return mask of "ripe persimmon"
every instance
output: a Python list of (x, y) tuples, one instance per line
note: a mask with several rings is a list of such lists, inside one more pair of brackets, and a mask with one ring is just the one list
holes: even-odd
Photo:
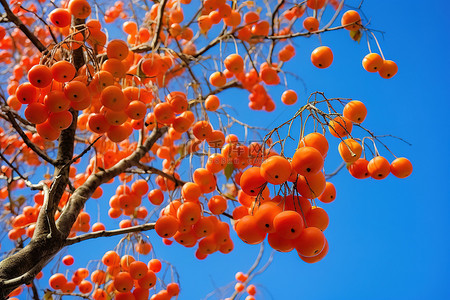
[(316, 148), (307, 146), (300, 148), (295, 152), (291, 162), (292, 168), (299, 174), (305, 176), (309, 176), (313, 174), (316, 174), (322, 170), (324, 163), (324, 159), (321, 153)]
[(64, 94), (66, 98), (73, 102), (77, 102), (81, 101), (86, 98), (89, 97), (89, 91), (85, 83), (75, 80), (73, 80), (65, 85), (64, 88)]
[(131, 273), (125, 272), (120, 272), (114, 276), (114, 280), (113, 283), (116, 290), (122, 292), (128, 292), (133, 288), (134, 284), (133, 279), (130, 274)]
[(180, 223), (180, 225), (187, 225), (187, 226), (195, 224), (201, 217), (201, 213), (202, 213), (200, 205), (194, 202), (186, 202), (181, 205), (177, 211), (177, 217)]
[(261, 176), (268, 182), (272, 184), (277, 185), (281, 184), (287, 181), (291, 173), (291, 164), (288, 160), (283, 157), (278, 155), (273, 155), (275, 156), (271, 156), (263, 162), (260, 167)]
[(224, 61), (225, 68), (231, 72), (231, 73), (236, 74), (240, 73), (244, 71), (244, 62), (242, 57), (238, 54), (231, 54), (227, 56)]
[(326, 182), (324, 174), (322, 172), (318, 172), (318, 173), (310, 175), (306, 177), (299, 175), (297, 180), (297, 184), (296, 186), (297, 190), (302, 196), (306, 198), (311, 199), (318, 197), (322, 194), (326, 186)]
[(318, 198), (321, 202), (326, 203), (330, 203), (334, 201), (336, 197), (336, 190), (334, 184), (330, 182), (326, 182), (326, 184), (325, 188), (323, 192)]
[(138, 280), (137, 283), (139, 287), (147, 290), (151, 288), (156, 284), (157, 278), (155, 272), (151, 271), (153, 270), (148, 270), (147, 274)]
[(76, 18), (81, 19), (85, 19), (90, 16), (91, 12), (91, 7), (88, 2), (89, 1), (83, 0), (70, 0), (68, 5), (68, 9), (71, 14)]
[(106, 119), (104, 114), (93, 114), (89, 115), (88, 122), (88, 127), (90, 131), (100, 134), (104, 133), (109, 130), (110, 126), (111, 126)]
[(48, 86), (52, 82), (53, 78), (52, 72), (51, 72), (50, 68), (44, 65), (35, 65), (28, 71), (28, 75), (27, 76), (30, 83), (34, 86), (38, 88), (44, 88)]
[(355, 31), (359, 30), (360, 27), (361, 29), (361, 18), (358, 12), (354, 10), (347, 10), (343, 15), (341, 19), (341, 25), (346, 29), (351, 31)]
[(193, 135), (198, 139), (202, 141), (203, 140), (207, 139), (210, 135), (212, 133), (213, 129), (211, 125), (208, 121), (197, 121), (192, 127)]
[(39, 135), (44, 139), (49, 141), (53, 141), (57, 139), (58, 139), (59, 135), (60, 135), (61, 131), (57, 129), (50, 125), (49, 121), (48, 120), (44, 122), (36, 125), (36, 130)]
[(307, 226), (310, 227), (316, 227), (320, 229), (321, 231), (325, 231), (329, 224), (329, 219), (328, 215), (324, 209), (319, 207), (312, 207), (312, 208), (305, 217), (305, 221)]
[(63, 91), (57, 90), (53, 90), (49, 92), (48, 92), (44, 99), (44, 104), (49, 112), (59, 112), (64, 111), (69, 109), (70, 105), (70, 100), (64, 95)]
[(124, 64), (121, 60), (114, 58), (108, 58), (102, 65), (102, 70), (110, 73), (116, 78), (124, 78), (126, 74), (126, 68)]
[(115, 39), (110, 41), (109, 42), (107, 46), (106, 51), (106, 52), (109, 59), (113, 58), (117, 59), (121, 61), (125, 59), (128, 55), (129, 51), (128, 46), (125, 42), (119, 39)]
[(25, 118), (30, 122), (34, 124), (40, 124), (45, 122), (48, 118), (49, 113), (45, 105), (41, 103), (37, 102), (33, 102), (33, 103), (28, 104), (24, 111)]
[(66, 82), (70, 81), (74, 78), (76, 74), (76, 70), (74, 66), (70, 62), (62, 60), (63, 61), (59, 61), (52, 65), (50, 69), (54, 80), (58, 82)]
[(304, 228), (304, 222), (302, 216), (298, 212), (290, 210), (285, 210), (276, 215), (273, 220), (273, 225), (276, 233), (280, 235), (282, 238), (289, 239), (294, 239), (298, 237), (301, 233)]
[(216, 196), (211, 197), (208, 202), (208, 207), (212, 214), (213, 213), (215, 215), (219, 215), (225, 212), (227, 208), (227, 199), (220, 195), (214, 195)]
[(15, 95), (19, 102), (23, 104), (29, 104), (34, 102), (38, 99), (39, 93), (38, 89), (30, 83), (29, 82), (25, 82), (18, 86), (15, 92)]
[(343, 116), (349, 120), (351, 121), (359, 124), (363, 122), (366, 117), (367, 113), (367, 110), (363, 102), (357, 100), (353, 100), (346, 104), (343, 111)]
[(347, 135), (351, 134), (353, 126), (352, 122), (346, 118), (344, 117), (338, 116), (329, 122), (329, 124), (328, 128), (330, 133), (334, 136), (338, 138), (342, 138), (347, 136)]
[(209, 193), (215, 190), (216, 188), (216, 179), (213, 173), (208, 170), (204, 168), (199, 168), (194, 171), (193, 175), (193, 179), (196, 184), (198, 184), (203, 194)]
[(362, 153), (362, 146), (356, 141), (350, 138), (342, 141), (340, 143), (338, 147), (339, 154), (346, 163), (352, 163), (359, 159)]
[(270, 246), (275, 250), (282, 252), (289, 252), (293, 250), (294, 248), (293, 243), (293, 239), (288, 239), (283, 237), (277, 232), (272, 232), (267, 235), (267, 240)]
[(315, 49), (311, 54), (311, 60), (314, 66), (315, 66), (322, 69), (324, 68), (328, 68), (332, 63), (333, 59), (333, 55), (332, 51), (329, 47), (325, 46), (320, 46)]
[(367, 166), (367, 169), (371, 177), (375, 179), (380, 180), (385, 178), (389, 175), (390, 171), (390, 164), (387, 159), (381, 156), (376, 156), (370, 160)]
[(136, 100), (132, 101), (131, 101), (125, 110), (125, 112), (128, 116), (130, 118), (134, 120), (140, 120), (144, 118), (146, 114), (147, 108), (146, 106), (143, 102)]
[(284, 91), (281, 97), (282, 102), (287, 105), (292, 105), (296, 103), (298, 98), (297, 93), (293, 90), (288, 90)]
[(282, 208), (274, 202), (270, 201), (268, 202), (263, 203), (255, 210), (254, 215), (257, 224), (260, 229), (263, 230), (268, 233), (272, 233), (276, 231), (273, 225), (273, 220), (275, 216), (282, 212)]
[(363, 58), (362, 62), (363, 68), (367, 71), (372, 73), (375, 72), (379, 71), (383, 65), (384, 61), (382, 57), (379, 54), (375, 53), (369, 53)]
[(301, 253), (298, 253), (300, 258), (304, 261), (308, 263), (315, 263), (323, 259), (327, 254), (329, 250), (329, 245), (325, 237), (325, 245), (323, 249), (320, 253), (316, 255), (311, 257), (306, 257), (299, 254)]
[(370, 177), (370, 176), (369, 172), (367, 168), (369, 161), (368, 161), (364, 158), (360, 158), (348, 166), (347, 167), (347, 168), (352, 176), (358, 179), (364, 179)]
[(67, 282), (67, 278), (63, 275), (65, 274), (57, 273), (56, 273), (49, 278), (49, 284), (52, 288), (56, 290), (61, 289)]
[(219, 108), (220, 104), (220, 102), (219, 98), (215, 95), (209, 95), (205, 100), (204, 105), (205, 103), (205, 109), (209, 111), (215, 111)]
[(328, 142), (324, 135), (321, 134), (316, 132), (314, 132), (307, 135), (302, 138), (298, 145), (298, 148), (305, 147), (312, 147), (316, 149), (320, 152), (323, 157), (326, 157), (329, 147)]
[(262, 188), (266, 183), (266, 179), (261, 175), (260, 168), (258, 167), (252, 167), (246, 170), (245, 170), (240, 179), (240, 185), (242, 189), (247, 195), (252, 196), (256, 196), (260, 192)]
[(308, 227), (303, 229), (302, 233), (294, 241), (294, 246), (300, 255), (307, 257), (311, 257), (317, 255), (322, 251), (325, 246), (326, 240), (324, 235), (322, 231), (315, 227)]
[(209, 83), (214, 86), (217, 87), (221, 87), (225, 85), (226, 83), (226, 76), (221, 72), (215, 72), (211, 74), (209, 78)]
[(133, 21), (127, 21), (123, 23), (122, 28), (124, 32), (130, 35), (135, 35), (137, 33), (138, 29), (137, 24)]
[(325, 4), (325, 0), (307, 0), (306, 3), (307, 6), (312, 9), (321, 9)]
[(391, 78), (396, 74), (398, 70), (398, 66), (397, 65), (394, 61), (390, 60), (384, 60), (383, 64), (379, 70), (378, 71), (381, 77), (387, 79)]
[(174, 112), (172, 107), (169, 103), (165, 102), (161, 102), (163, 103), (158, 103), (154, 108), (154, 114), (157, 121), (164, 124), (170, 124), (174, 121), (175, 117), (175, 112)]
[(405, 178), (412, 174), (413, 168), (412, 163), (406, 158), (402, 157), (400, 157), (391, 162), (390, 167), (390, 172), (395, 176), (399, 178)]
[(124, 123), (118, 126), (113, 126), (113, 125), (108, 129), (107, 133), (107, 137), (113, 142), (118, 143), (124, 140), (130, 136), (133, 130), (133, 129), (129, 123)]
[(236, 222), (235, 228), (236, 232), (240, 239), (249, 244), (258, 244), (264, 241), (266, 236), (266, 232), (260, 229), (256, 221), (255, 217), (251, 216), (252, 215), (247, 215)]
[(175, 235), (175, 234), (178, 230), (179, 226), (179, 222), (177, 218), (171, 215), (164, 215), (160, 217), (159, 217), (155, 224), (155, 230), (157, 234), (161, 237), (165, 238), (169, 238)]
[(63, 8), (55, 8), (50, 12), (49, 17), (50, 21), (56, 26), (60, 28), (68, 27), (71, 23), (71, 15), (69, 11), (67, 9)]
[(303, 26), (306, 30), (310, 32), (314, 32), (318, 30), (319, 28), (319, 22), (317, 18), (313, 17), (306, 17), (303, 22)]
[(129, 264), (128, 272), (133, 279), (137, 280), (144, 277), (147, 274), (148, 270), (147, 264), (143, 262), (139, 261), (134, 261)]

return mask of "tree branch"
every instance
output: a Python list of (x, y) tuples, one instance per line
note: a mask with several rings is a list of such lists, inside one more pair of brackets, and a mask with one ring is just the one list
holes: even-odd
[(187, 182), (178, 179), (176, 178), (172, 175), (166, 173), (154, 167), (145, 165), (140, 163), (139, 162), (136, 166), (142, 170), (142, 173), (149, 174), (156, 174), (161, 176), (174, 182), (176, 186), (182, 186)]
[(8, 20), (16, 25), (27, 37), (37, 49), (41, 52), (48, 52), (48, 50), (32, 32), (26, 26), (11, 10), (6, 0), (0, 0), (1, 5), (4, 7), (7, 17)]
[(107, 237), (136, 232), (140, 232), (144, 231), (153, 230), (155, 227), (155, 223), (146, 223), (148, 224), (139, 225), (126, 228), (121, 228), (119, 229), (106, 231), (106, 230), (95, 232), (89, 233), (72, 238), (67, 238), (65, 244), (66, 246), (81, 242), (86, 240), (93, 239), (101, 237)]
[(78, 187), (72, 195), (68, 203), (62, 212), (57, 222), (57, 226), (60, 231), (68, 235), (78, 215), (85, 203), (91, 196), (97, 187), (122, 173), (127, 169), (138, 164), (140, 160), (150, 149), (153, 145), (168, 129), (166, 126), (161, 128), (155, 128), (154, 130), (147, 139), (142, 146), (137, 147), (133, 153), (127, 157), (121, 160), (115, 165), (109, 169), (100, 171), (96, 173), (92, 173), (80, 187)]
[(151, 48), (154, 49), (155, 49), (159, 39), (159, 35), (162, 27), (164, 14), (164, 10), (167, 2), (167, 0), (161, 0), (159, 4), (157, 18), (157, 24), (156, 31), (153, 37), (152, 43), (151, 44)]
[(32, 142), (31, 141), (16, 121), (15, 118), (11, 112), (11, 111), (7, 110), (5, 112), (10, 122), (13, 127), (21, 137), (27, 146), (31, 149), (40, 157), (44, 160), (53, 165), (55, 164), (55, 161), (47, 155), (44, 151), (39, 148)]

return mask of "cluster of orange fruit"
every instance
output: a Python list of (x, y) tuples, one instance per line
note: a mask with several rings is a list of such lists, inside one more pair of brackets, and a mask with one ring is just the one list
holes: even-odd
[[(73, 274), (70, 281), (64, 274), (60, 273), (53, 274), (49, 279), (49, 284), (52, 289), (70, 294), (74, 292), (77, 288), (80, 293), (85, 295), (90, 294), (93, 300), (105, 300), (113, 297), (117, 300), (135, 299), (138, 300), (168, 300), (178, 296), (180, 289), (178, 283), (173, 282), (168, 284), (165, 288), (154, 294), (150, 297), (150, 290), (156, 286), (158, 280), (157, 273), (161, 271), (162, 267), (161, 261), (157, 259), (151, 259), (147, 264), (141, 261), (137, 260), (131, 255), (120, 255), (114, 251), (107, 251), (102, 258), (103, 266), (107, 268), (105, 272), (103, 268), (96, 269), (91, 274), (87, 268), (78, 268)], [(69, 255), (63, 259), (64, 265), (73, 265), (73, 258)], [(87, 279), (90, 275), (90, 280)]]
[[(248, 294), (245, 298), (245, 300), (255, 300), (255, 294), (257, 293), (257, 289), (255, 285), (251, 284), (248, 284), (248, 280), (249, 278), (248, 274), (244, 274), (243, 272), (237, 272), (235, 275), (235, 280), (236, 278), (237, 282), (234, 287), (234, 290), (239, 293), (244, 292), (244, 288), (247, 294)], [(232, 298), (226, 298), (223, 300), (229, 300)]]
[(185, 184), (182, 189), (182, 194), (185, 201), (175, 200), (171, 201), (161, 212), (160, 216), (155, 224), (155, 231), (161, 238), (168, 239), (173, 237), (176, 242), (186, 247), (193, 247), (198, 244), (197, 250), (195, 254), (198, 259), (205, 259), (208, 255), (217, 251), (226, 254), (232, 251), (234, 247), (233, 242), (230, 237), (229, 227), (228, 223), (219, 220), (217, 216), (225, 212), (227, 205), (227, 200), (221, 196), (217, 195), (210, 198), (207, 205), (210, 210), (212, 215), (208, 216), (204, 216), (199, 197), (203, 194), (198, 184), (191, 182)]
[[(235, 208), (233, 215), (235, 222), (234, 227), (239, 237), (245, 242), (251, 244), (257, 244), (262, 242), (267, 238), (270, 245), (278, 251), (287, 252), (296, 249), (301, 259), (309, 263), (318, 261), (324, 257), (329, 249), (323, 231), (328, 227), (329, 219), (327, 213), (322, 208), (312, 205), (312, 201), (316, 198), (325, 203), (330, 203), (336, 199), (336, 190), (333, 184), (327, 181), (323, 172), (324, 161), (329, 147), (328, 142), (324, 135), (316, 132), (307, 135), (300, 141), (299, 146), (291, 159), (273, 153), (264, 159), (260, 166), (247, 168), (236, 182), (242, 187), (237, 200), (243, 205)], [(343, 114), (336, 117), (329, 122), (328, 128), (331, 135), (341, 139), (338, 149), (350, 172), (355, 178), (367, 178), (384, 179), (390, 173), (400, 178), (404, 178), (410, 175), (412, 171), (412, 165), (407, 158), (397, 158), (391, 164), (383, 157), (378, 155), (369, 161), (360, 157), (363, 151), (362, 146), (355, 140), (351, 138), (343, 139), (351, 134), (354, 123), (359, 124), (365, 119), (367, 111), (363, 103), (359, 101), (351, 101), (344, 107)], [(277, 186), (286, 185), (292, 183), (297, 194), (279, 194), (271, 199), (268, 184)]]

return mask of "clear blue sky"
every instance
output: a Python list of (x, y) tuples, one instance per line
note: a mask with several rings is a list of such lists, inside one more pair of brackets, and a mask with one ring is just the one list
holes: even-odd
[[(448, 175), (450, 148), (447, 119), (450, 106), (448, 101), (450, 77), (447, 72), (450, 68), (448, 29), (450, 25), (448, 14), (450, 5), (442, 0), (429, 3), (422, 1), (372, 1), (364, 1), (363, 10), (371, 20), (370, 28), (385, 31), (384, 38), (378, 34), (385, 57), (396, 61), (400, 70), (393, 79), (387, 80), (363, 70), (360, 62), (368, 50), (364, 40), (359, 45), (350, 39), (346, 31), (332, 32), (321, 35), (322, 43), (331, 47), (334, 53), (334, 61), (330, 69), (320, 70), (313, 67), (309, 59), (310, 52), (320, 44), (317, 37), (295, 40), (298, 47), (296, 61), (287, 64), (287, 69), (299, 75), (305, 83), (289, 78), (289, 85), (298, 91), (302, 100), (313, 91), (322, 91), (329, 97), (342, 97), (362, 100), (368, 108), (368, 116), (364, 124), (379, 134), (393, 134), (411, 142), (412, 147), (394, 139), (384, 140), (396, 155), (408, 157), (414, 165), (413, 175), (403, 180), (390, 176), (382, 181), (354, 179), (344, 170), (331, 180), (337, 188), (336, 202), (322, 205), (330, 215), (330, 227), (324, 232), (330, 244), (330, 252), (322, 262), (310, 265), (300, 260), (296, 253), (276, 253), (272, 265), (252, 282), (262, 291), (256, 299), (450, 299), (450, 292), (447, 287), (450, 276), (449, 205)], [(235, 250), (228, 255), (214, 254), (203, 261), (194, 259), (194, 251), (175, 244), (169, 247), (162, 245), (155, 233), (149, 232), (158, 258), (169, 261), (176, 267), (180, 276), (182, 291), (180, 299), (201, 299), (217, 287), (222, 287), (233, 281), (236, 271), (248, 271), (259, 250), (259, 246), (248, 246), (234, 236)], [(282, 90), (275, 90), (272, 95), (277, 104), (277, 110), (270, 114), (263, 112), (247, 112), (247, 97), (228, 97), (222, 102), (241, 110), (240, 117), (255, 125), (267, 126), (279, 123), (292, 115), (294, 109), (285, 107), (279, 100)], [(92, 241), (69, 249), (70, 254), (84, 253), (86, 260), (100, 258), (113, 244), (100, 244)], [(331, 148), (327, 164), (328, 171), (339, 165), (336, 144)], [(85, 259), (79, 259), (78, 267), (84, 266)], [(381, 150), (388, 158), (392, 159), (385, 150)], [(266, 250), (265, 259), (271, 252)]]

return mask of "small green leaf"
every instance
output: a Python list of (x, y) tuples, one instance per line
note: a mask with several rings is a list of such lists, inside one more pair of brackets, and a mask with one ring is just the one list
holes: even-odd
[(362, 37), (361, 31), (359, 30), (355, 31), (350, 31), (350, 36), (353, 40), (358, 42), (359, 43)]
[(224, 174), (226, 177), (227, 181), (228, 181), (232, 174), (234, 170), (234, 165), (232, 163), (228, 163), (224, 170)]

